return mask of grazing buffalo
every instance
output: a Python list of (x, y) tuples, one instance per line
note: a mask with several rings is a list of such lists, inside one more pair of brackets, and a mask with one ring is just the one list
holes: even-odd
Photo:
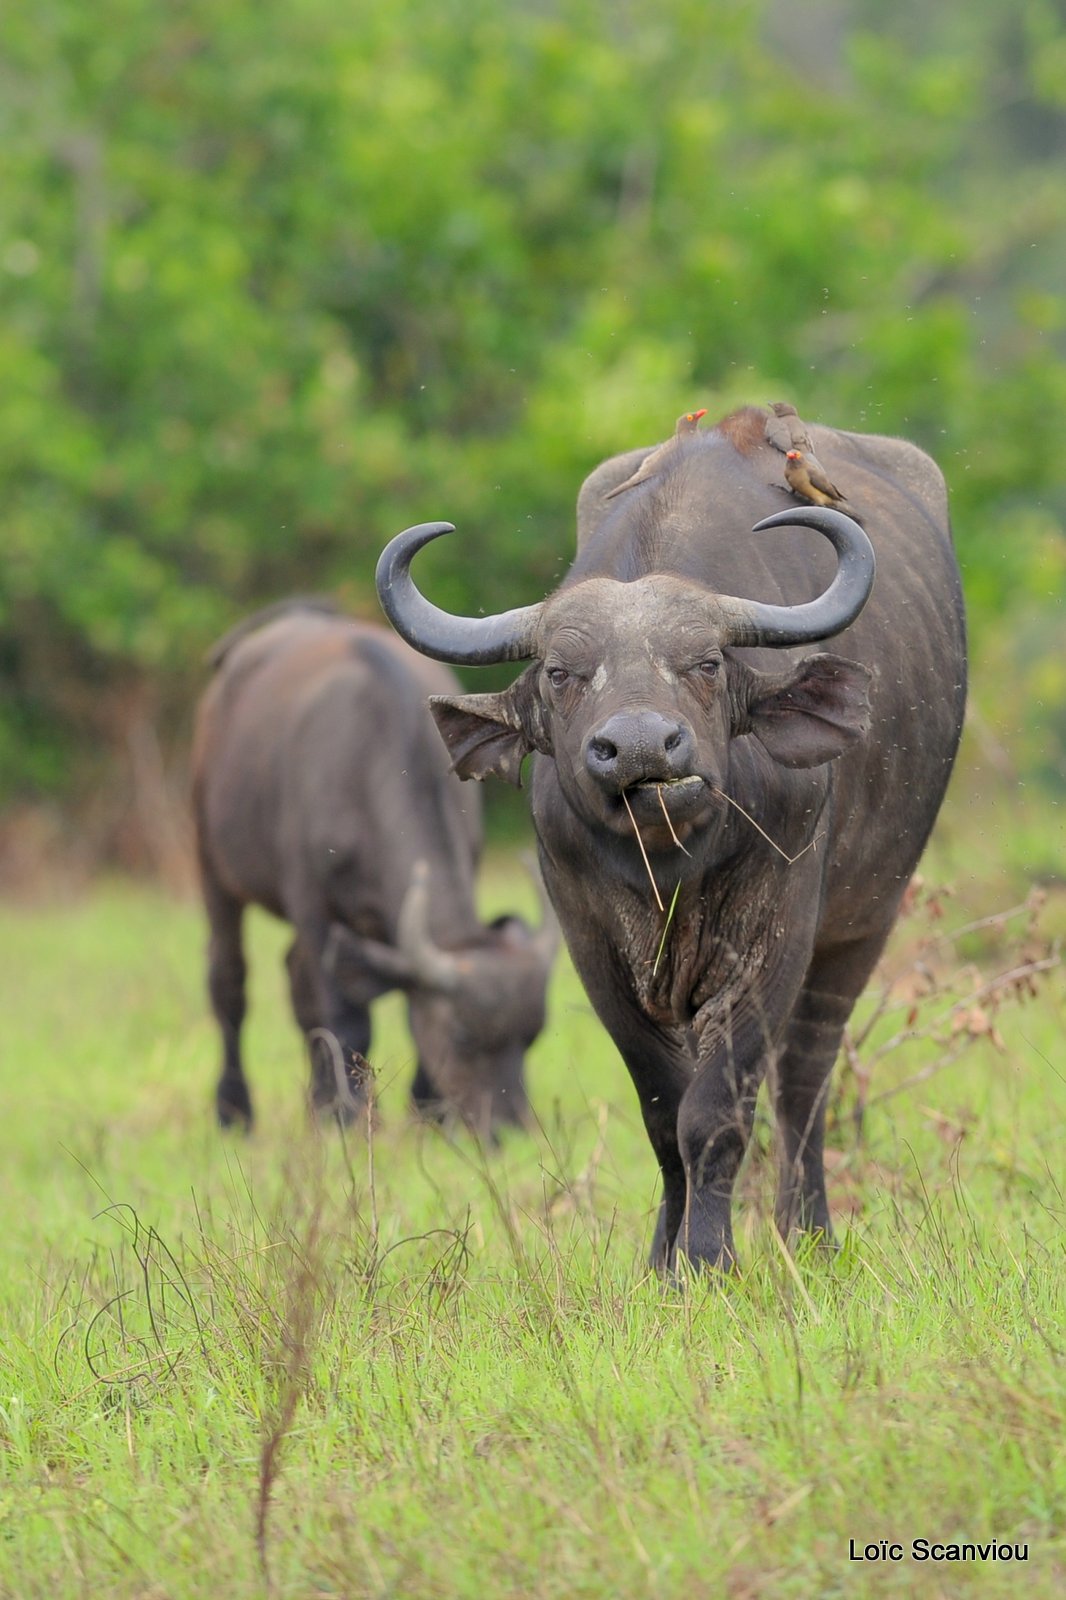
[(454, 1111), (481, 1132), (527, 1117), (523, 1056), (544, 1023), (546, 985), (558, 935), (549, 910), (539, 932), (512, 916), (483, 926), (474, 907), (475, 872), (480, 846), (480, 808), (451, 774), (426, 704), (429, 694), (453, 694), (460, 686), (448, 669), (429, 663), (380, 626), (355, 622), (313, 604), (295, 603), (249, 618), (211, 652), (215, 673), (200, 706), (194, 744), (194, 807), (203, 890), (210, 927), (209, 986), (225, 1049), (216, 1105), (223, 1125), (253, 1118), (238, 1042), (246, 1005), (241, 916), (251, 902), (290, 922), (297, 933), (287, 959), (293, 1008), (311, 1046), (313, 1107), (349, 1118), (365, 1105), (370, 1000), (391, 988), (405, 989), (418, 1062), (412, 1093), (423, 1110)]
[[(430, 657), (469, 664), (527, 660), (532, 663), (505, 693), (437, 696), (431, 708), (460, 776), (518, 778), (523, 757), (533, 751), (532, 804), (545, 880), (588, 995), (628, 1065), (663, 1178), (663, 1199), (652, 1253), (657, 1265), (734, 1263), (730, 1197), (750, 1133), (759, 1081), (768, 1076), (780, 1132), (779, 1227), (831, 1234), (822, 1163), (827, 1085), (846, 1021), (882, 949), (941, 802), (960, 735), (965, 697), (965, 622), (941, 474), (924, 452), (904, 441), (814, 428), (813, 447), (866, 530), (838, 510), (797, 505), (782, 482), (780, 457), (765, 441), (765, 412), (747, 407), (676, 445), (657, 472), (615, 498), (610, 492), (638, 468), (641, 451), (614, 458), (593, 471), (578, 497), (578, 555), (558, 590), (543, 602), (495, 616), (455, 617), (434, 607), (414, 586), (408, 567), (416, 551), (451, 525), (423, 524), (394, 538), (378, 563), (379, 596), (397, 631)], [(839, 653), (803, 654), (800, 647), (839, 635)]]

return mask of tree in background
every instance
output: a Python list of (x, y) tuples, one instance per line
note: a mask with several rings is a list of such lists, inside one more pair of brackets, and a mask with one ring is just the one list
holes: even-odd
[(915, 438), (946, 470), (983, 677), (978, 697), (1025, 769), (1059, 785), (1066, 765), (1066, 671), (1062, 624), (1066, 499), (1057, 446), (1066, 429), (1063, 136), (1066, 122), (1066, 26), (1051, 0), (884, 9), (864, 0), (794, 10), (767, 0), (640, 0), (609, 7), (582, 0), (396, 0), (387, 7), (308, 0), (159, 7), (150, 0), (45, 0), (8, 20), (0, 80), (3, 181), (0, 187), (0, 791), (9, 798), (97, 793), (105, 766), (148, 730), (181, 731), (210, 639), (253, 604), (288, 592), (332, 589), (356, 610), (375, 615), (371, 573), (380, 546), (405, 523), (445, 516), (461, 525), (462, 547), (427, 553), (434, 595), (459, 609), (539, 598), (567, 560), (579, 480), (604, 454), (662, 438), (680, 409), (791, 397), (811, 419)]

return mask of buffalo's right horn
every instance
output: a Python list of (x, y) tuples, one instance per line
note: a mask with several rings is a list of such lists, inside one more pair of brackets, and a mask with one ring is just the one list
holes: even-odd
[(394, 537), (385, 548), (377, 564), (376, 583), (381, 606), (399, 634), (423, 654), (452, 664), (479, 665), (531, 659), (535, 652), (535, 633), (542, 605), (536, 604), (485, 617), (463, 617), (446, 612), (429, 602), (415, 586), (408, 570), (416, 552), (435, 538), (454, 531), (454, 525), (440, 522), (415, 525)]

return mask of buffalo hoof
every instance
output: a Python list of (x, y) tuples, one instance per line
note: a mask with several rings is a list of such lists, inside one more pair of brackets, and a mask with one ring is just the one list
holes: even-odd
[(667, 1257), (653, 1252), (648, 1266), (671, 1288), (682, 1291), (700, 1282), (706, 1284), (723, 1283), (739, 1274), (740, 1268), (731, 1244), (724, 1244), (715, 1257), (687, 1253), (674, 1243)]
[(253, 1112), (248, 1088), (242, 1078), (237, 1080), (224, 1080), (219, 1086), (216, 1096), (216, 1108), (219, 1125), (226, 1130), (235, 1129), (245, 1132), (250, 1131), (253, 1123)]

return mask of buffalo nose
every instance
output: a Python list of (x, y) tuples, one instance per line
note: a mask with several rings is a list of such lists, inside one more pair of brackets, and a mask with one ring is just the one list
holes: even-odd
[(592, 777), (604, 787), (615, 792), (640, 782), (659, 782), (690, 774), (695, 743), (692, 731), (687, 723), (651, 712), (615, 714), (587, 738), (585, 749), (586, 767)]

